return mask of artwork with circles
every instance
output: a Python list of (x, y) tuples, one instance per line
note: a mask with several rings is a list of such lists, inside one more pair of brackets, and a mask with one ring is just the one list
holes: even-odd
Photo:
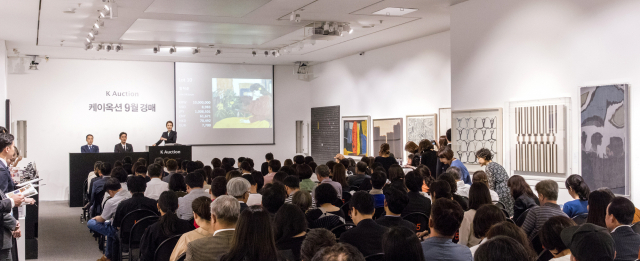
[(460, 111), (452, 111), (452, 149), (454, 153), (454, 158), (456, 158), (466, 165), (479, 165), (478, 161), (475, 155), (478, 150), (482, 148), (489, 149), (493, 155), (493, 161), (502, 164), (502, 108), (495, 109), (487, 109)]

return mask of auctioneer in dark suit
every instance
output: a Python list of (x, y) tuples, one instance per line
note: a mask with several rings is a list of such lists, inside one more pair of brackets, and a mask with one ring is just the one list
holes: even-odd
[[(0, 162), (0, 220), (0, 224), (4, 223), (4, 216), (3, 214), (11, 212), (12, 208), (11, 200), (7, 198), (5, 194), (14, 190), (15, 188), (15, 184), (12, 178), (9, 170), (5, 164), (1, 160)], [(0, 245), (3, 245), (4, 238), (0, 235)]]
[(85, 145), (81, 147), (81, 153), (99, 153), (99, 147), (96, 145)]
[[(167, 144), (171, 144), (176, 143), (177, 137), (177, 132), (173, 131), (169, 132), (163, 132), (162, 136), (160, 137), (167, 139), (165, 142), (165, 146)], [(161, 144), (163, 141), (164, 140), (159, 140), (156, 144), (156, 146)]]
[(613, 238), (615, 243), (616, 255), (615, 260), (636, 260), (640, 249), (640, 235), (634, 232), (634, 230), (629, 226), (619, 226), (610, 233)]
[(219, 232), (213, 236), (206, 237), (192, 241), (187, 246), (186, 257), (185, 261), (201, 261), (218, 260), (218, 257), (226, 253), (230, 249), (233, 236), (234, 236), (235, 230), (226, 230)]
[(134, 152), (131, 144), (127, 143), (126, 144), (126, 150), (121, 143), (119, 143), (115, 145), (114, 152), (117, 153), (129, 153)]

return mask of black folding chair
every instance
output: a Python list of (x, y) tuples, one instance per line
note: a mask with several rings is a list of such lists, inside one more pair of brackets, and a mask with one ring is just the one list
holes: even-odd
[(342, 207), (340, 207), (343, 212), (344, 212), (345, 216), (345, 222), (351, 222), (353, 221), (350, 215), (350, 209), (351, 211), (349, 204), (350, 206), (349, 202), (345, 202)]
[(632, 228), (634, 231), (635, 232), (639, 234), (640, 234), (640, 222), (638, 222), (634, 224), (633, 223)]
[(530, 207), (529, 209), (525, 210), (518, 218), (515, 222), (518, 227), (522, 227), (523, 224), (526, 219), (526, 217), (528, 213), (531, 209)]
[(346, 203), (347, 202), (351, 199), (352, 195), (348, 192), (343, 192), (342, 195), (342, 202)]
[(421, 212), (414, 212), (408, 214), (403, 217), (403, 219), (413, 223), (416, 224), (416, 232), (422, 232), (426, 230), (429, 230), (428, 226), (429, 218), (427, 215)]
[(368, 261), (380, 261), (384, 260), (384, 253), (376, 253), (378, 254), (373, 254), (365, 257), (365, 260)]
[(573, 217), (572, 218), (574, 222), (578, 225), (582, 225), (582, 224), (586, 223), (588, 217), (588, 213), (581, 213), (583, 214), (579, 214)]
[(541, 243), (539, 233), (536, 233), (534, 237), (531, 239), (531, 243), (534, 250), (537, 254), (541, 254), (544, 250), (544, 248)]
[(373, 218), (374, 220), (379, 218), (386, 213), (384, 207), (378, 207), (380, 208), (375, 208), (375, 210)]
[(89, 196), (87, 192), (88, 184), (88, 179), (85, 179), (84, 183), (83, 184), (83, 201), (82, 205), (83, 205), (82, 209), (83, 213), (81, 215), (80, 220), (82, 224), (83, 222), (88, 220), (88, 207), (91, 206), (87, 203), (89, 203)]
[(548, 249), (547, 251), (546, 249), (538, 256), (537, 261), (548, 261), (555, 257), (553, 255)]
[(186, 252), (178, 256), (177, 261), (184, 261), (186, 258)]
[(501, 202), (497, 201), (499, 202), (497, 202), (493, 204), (504, 210), (506, 209), (505, 205)]
[(342, 233), (356, 226), (355, 224), (351, 223), (347, 223), (335, 227), (330, 230), (336, 237), (337, 238), (339, 238)]
[(125, 246), (127, 250), (128, 248), (130, 260), (134, 260), (134, 256), (135, 257), (139, 256), (132, 253), (134, 249), (138, 249), (146, 228), (153, 224), (157, 222), (159, 218), (158, 216), (148, 216), (137, 221), (131, 228), (129, 234), (129, 238), (127, 243)]
[(182, 235), (183, 234), (178, 234), (180, 235), (175, 235), (163, 241), (158, 247), (155, 251), (154, 257), (154, 261), (169, 261), (174, 248), (178, 241)]
[[(119, 242), (119, 250), (120, 260), (123, 260), (123, 258), (130, 259), (130, 250), (128, 249), (129, 239), (130, 233), (133, 227), (136, 223), (144, 218), (152, 216), (153, 217), (157, 217), (156, 213), (150, 210), (146, 209), (138, 209), (128, 213), (123, 217), (118, 234)], [(124, 256), (124, 252), (129, 253)]]

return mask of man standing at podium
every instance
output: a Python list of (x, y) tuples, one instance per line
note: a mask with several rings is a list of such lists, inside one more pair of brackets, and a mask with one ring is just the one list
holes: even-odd
[(99, 153), (99, 148), (97, 145), (93, 145), (93, 136), (92, 134), (88, 134), (86, 137), (87, 145), (82, 146), (81, 149), (81, 153)]
[(119, 136), (121, 142), (115, 145), (114, 152), (117, 153), (132, 153), (133, 151), (132, 145), (127, 143), (126, 144), (127, 138), (127, 133), (125, 132), (121, 132)]

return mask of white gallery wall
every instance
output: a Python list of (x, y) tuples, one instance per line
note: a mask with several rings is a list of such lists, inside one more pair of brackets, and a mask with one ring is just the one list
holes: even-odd
[[(436, 34), (365, 52), (364, 56), (357, 54), (317, 65), (313, 69), (315, 78), (311, 82), (311, 94), (310, 101), (311, 107), (318, 107), (340, 105), (341, 116), (357, 116), (370, 115), (372, 119), (397, 118), (403, 118), (406, 126), (406, 115), (418, 115), (438, 113), (438, 108), (448, 108), (451, 104), (451, 89), (450, 35), (448, 31)], [(372, 148), (373, 156), (377, 156), (378, 148)], [(406, 141), (406, 132), (404, 136)]]
[(6, 44), (5, 40), (0, 40), (0, 102), (3, 104), (0, 107), (0, 125), (5, 125), (5, 101), (7, 97), (7, 82), (8, 64)]
[[(630, 84), (630, 129), (632, 134), (640, 119), (639, 108), (632, 102), (640, 99), (640, 92), (633, 91), (640, 84), (640, 35), (635, 32), (635, 28), (640, 28), (640, 1), (576, 0), (530, 0), (522, 1), (500, 0), (476, 0), (454, 5), (451, 10), (452, 110), (506, 107), (507, 102), (564, 97), (571, 97), (573, 112), (569, 136), (580, 137), (580, 128), (578, 99), (580, 87), (599, 85), (625, 83)], [(571, 174), (580, 174), (580, 138), (573, 138), (570, 146), (573, 152), (569, 159), (573, 167)], [(632, 174), (640, 168), (640, 163), (631, 160), (631, 198), (636, 202), (640, 202), (640, 193), (633, 193), (640, 185), (640, 178)], [(640, 143), (631, 135), (631, 159), (640, 152)], [(564, 189), (560, 194), (560, 202), (570, 200), (569, 196)], [(561, 188), (564, 188), (564, 177), (555, 177)], [(532, 184), (545, 177), (527, 177)], [(505, 155), (509, 155), (508, 145), (505, 141)], [(508, 128), (503, 128), (506, 137), (508, 137)]]

